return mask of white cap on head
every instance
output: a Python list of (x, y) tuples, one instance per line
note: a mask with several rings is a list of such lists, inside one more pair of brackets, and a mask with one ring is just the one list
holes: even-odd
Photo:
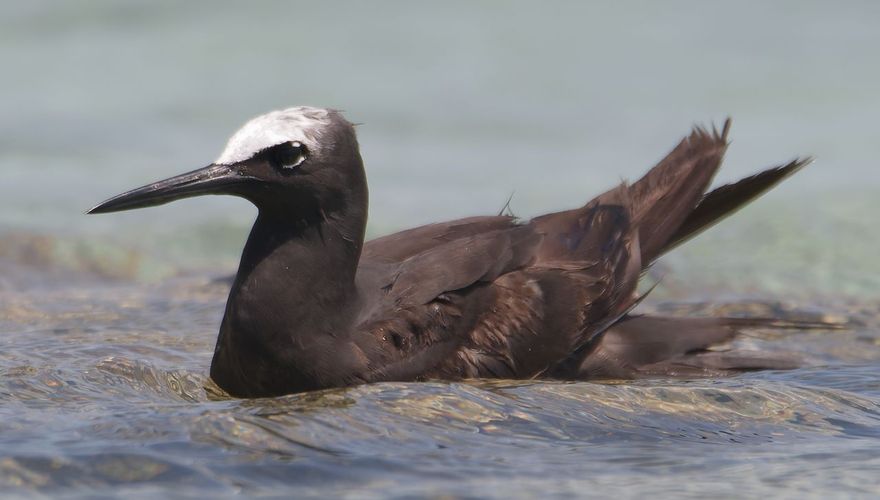
[(222, 153), (214, 163), (219, 164), (232, 164), (246, 160), (265, 149), (285, 142), (296, 141), (306, 145), (308, 149), (314, 152), (319, 150), (318, 138), (320, 129), (331, 122), (331, 112), (326, 109), (301, 106), (270, 112), (250, 120), (231, 137)]

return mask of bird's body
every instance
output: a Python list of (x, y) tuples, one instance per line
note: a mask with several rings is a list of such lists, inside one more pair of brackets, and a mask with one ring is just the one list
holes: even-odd
[(637, 317), (629, 313), (639, 300), (636, 288), (643, 271), (663, 253), (725, 217), (805, 164), (795, 161), (706, 193), (726, 148), (727, 124), (721, 133), (696, 129), (640, 181), (615, 187), (577, 209), (545, 215), (524, 223), (508, 216), (485, 216), (423, 226), (363, 243), (367, 210), (366, 180), (353, 128), (338, 112), (314, 108), (293, 108), (256, 117), (234, 136), (217, 162), (205, 168), (120, 195), (93, 209), (93, 213), (160, 204), (181, 197), (213, 192), (246, 197), (259, 208), (226, 308), (210, 372), (215, 382), (233, 396), (268, 396), (377, 381), (476, 378), (628, 378), (649, 375), (723, 374), (739, 370), (786, 366), (783, 360), (708, 352), (706, 348), (729, 339), (750, 320)]

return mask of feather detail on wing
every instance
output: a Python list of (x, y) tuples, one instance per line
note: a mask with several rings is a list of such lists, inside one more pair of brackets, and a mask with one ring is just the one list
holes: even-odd
[(405, 380), (430, 377), (447, 378), (496, 377), (628, 378), (660, 374), (726, 373), (741, 370), (792, 366), (792, 359), (713, 352), (706, 348), (727, 341), (752, 322), (727, 318), (657, 318), (628, 315), (641, 298), (635, 291), (643, 270), (665, 252), (724, 218), (802, 167), (807, 162), (796, 160), (706, 193), (727, 149), (728, 119), (720, 132), (697, 127), (637, 183), (618, 185), (579, 208), (540, 216), (524, 224), (509, 216), (476, 217), (424, 226), (370, 241), (364, 245), (356, 283), (362, 300), (357, 320), (358, 342), (371, 367), (364, 380)]

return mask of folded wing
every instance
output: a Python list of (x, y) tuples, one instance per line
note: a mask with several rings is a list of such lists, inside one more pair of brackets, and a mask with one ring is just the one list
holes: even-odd
[(675, 371), (728, 370), (783, 366), (786, 362), (706, 352), (708, 347), (728, 340), (741, 328), (750, 326), (741, 320), (632, 317), (628, 313), (641, 299), (635, 291), (641, 274), (658, 257), (746, 204), (807, 163), (797, 160), (706, 193), (727, 149), (728, 120), (720, 131), (697, 128), (640, 180), (611, 189), (579, 208), (540, 216), (524, 224), (508, 216), (475, 217), (420, 227), (368, 242), (364, 247), (357, 281), (363, 300), (355, 338), (371, 368), (364, 381), (433, 378), (507, 377), (520, 378), (547, 376), (564, 378), (629, 377)]

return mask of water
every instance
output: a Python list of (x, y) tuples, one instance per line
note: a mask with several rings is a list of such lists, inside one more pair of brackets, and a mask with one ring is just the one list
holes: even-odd
[[(0, 8), (0, 311), (0, 491), (5, 496), (231, 496), (235, 495), (532, 497), (542, 495), (877, 496), (880, 428), (880, 268), (874, 216), (880, 207), (876, 130), (880, 9), (873, 3), (784, 2), (710, 6), (681, 2), (592, 5), (584, 3), (264, 3), (249, 5), (169, 2), (9, 3)], [(719, 183), (804, 153), (818, 161), (769, 195), (660, 262), (652, 276), (664, 278), (645, 308), (675, 314), (769, 314), (849, 322), (845, 331), (753, 332), (737, 342), (746, 347), (800, 352), (805, 368), (715, 380), (659, 380), (619, 383), (534, 383), (508, 382), (387, 384), (246, 402), (217, 395), (206, 375), (227, 290), (223, 278), (231, 274), (255, 211), (241, 200), (209, 197), (131, 213), (86, 218), (82, 212), (109, 195), (212, 162), (233, 130), (252, 115), (296, 103), (339, 107), (357, 122), (371, 185), (371, 236), (437, 219), (498, 211), (513, 191), (512, 208), (521, 217), (573, 206), (624, 178), (634, 178), (666, 152), (692, 123), (734, 117), (733, 142)]]

